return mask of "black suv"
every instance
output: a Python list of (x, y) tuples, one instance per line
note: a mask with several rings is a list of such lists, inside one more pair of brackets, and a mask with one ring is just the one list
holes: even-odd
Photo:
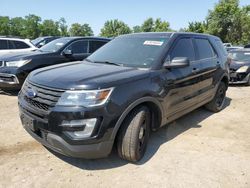
[(227, 54), (220, 39), (214, 36), (191, 33), (144, 33), (119, 36), (95, 52), (84, 61), (71, 63), (40, 69), (31, 73), (19, 94), (20, 117), (25, 130), (42, 144), (55, 151), (72, 157), (95, 158), (107, 156), (115, 145), (121, 158), (134, 162), (140, 160), (144, 155), (151, 130), (155, 130), (203, 105), (213, 112), (218, 112), (222, 110), (229, 81), (228, 70)]
[(30, 72), (36, 69), (52, 65), (75, 61), (83, 60), (99, 48), (111, 40), (106, 38), (92, 37), (63, 37), (55, 40), (42, 47), (38, 50), (29, 52), (10, 54), (0, 57), (0, 89), (7, 90), (20, 89), (24, 81)]

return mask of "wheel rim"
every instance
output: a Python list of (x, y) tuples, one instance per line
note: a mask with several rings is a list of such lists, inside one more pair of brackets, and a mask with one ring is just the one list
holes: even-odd
[(146, 126), (147, 128), (146, 123), (147, 123), (146, 118), (144, 118), (140, 127), (139, 134), (138, 136), (139, 140), (138, 145), (139, 143), (139, 151), (142, 151), (144, 147), (146, 132)]
[(225, 90), (222, 88), (221, 87), (218, 91), (218, 95), (217, 98), (216, 103), (218, 107), (222, 107), (224, 103), (225, 97)]

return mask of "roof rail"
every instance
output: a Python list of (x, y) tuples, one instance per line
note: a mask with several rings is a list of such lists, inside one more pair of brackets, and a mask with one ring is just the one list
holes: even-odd
[(9, 35), (10, 36), (6, 35), (4, 36), (0, 36), (2, 38), (14, 38), (23, 39), (23, 38), (19, 36), (15, 36)]

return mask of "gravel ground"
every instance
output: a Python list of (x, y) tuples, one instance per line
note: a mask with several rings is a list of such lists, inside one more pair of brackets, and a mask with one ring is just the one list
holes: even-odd
[(140, 163), (136, 164), (132, 164), (119, 159), (114, 151), (108, 158), (96, 160), (88, 160), (74, 159), (51, 153), (26, 133), (22, 127), (18, 116), (17, 99), (16, 95), (10, 95), (0, 92), (0, 187), (49, 187), (53, 188), (58, 187), (166, 187), (200, 187), (227, 187), (225, 188), (243, 187), (250, 188), (250, 93), (250, 87), (230, 87), (228, 92), (225, 108), (222, 112), (215, 114), (209, 112), (201, 108), (183, 117), (167, 126), (152, 134), (146, 154)]

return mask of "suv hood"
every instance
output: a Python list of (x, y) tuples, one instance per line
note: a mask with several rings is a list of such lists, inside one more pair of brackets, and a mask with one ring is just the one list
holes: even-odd
[(66, 90), (70, 90), (77, 89), (75, 90), (85, 89), (89, 89), (106, 88), (115, 86), (127, 82), (145, 78), (149, 76), (150, 71), (146, 70), (142, 70), (133, 68), (116, 66), (114, 65), (110, 65), (95, 63), (91, 63), (84, 61), (79, 62), (67, 63), (59, 65), (56, 65), (39, 69), (31, 73), (28, 79), (33, 83), (36, 84), (52, 88), (62, 89)]
[(0, 61), (15, 61), (22, 60), (31, 59), (38, 56), (40, 57), (42, 55), (46, 56), (47, 55), (52, 53), (50, 52), (42, 52), (38, 50), (34, 50), (36, 51), (21, 52), (19, 53), (10, 53), (3, 55), (0, 56)]
[(232, 61), (230, 65), (230, 68), (233, 69), (237, 70), (238, 69), (243, 66), (249, 66), (250, 68), (250, 62), (248, 61), (243, 61), (245, 62), (241, 61), (237, 61), (233, 60)]

